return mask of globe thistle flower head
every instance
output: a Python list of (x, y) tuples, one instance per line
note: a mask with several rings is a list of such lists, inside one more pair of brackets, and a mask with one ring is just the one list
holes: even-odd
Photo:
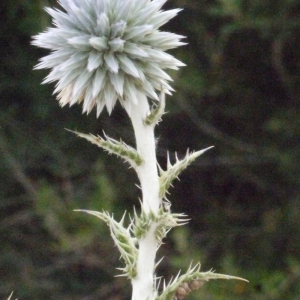
[(44, 32), (34, 36), (32, 44), (52, 51), (49, 55), (42, 58), (35, 69), (48, 68), (52, 70), (42, 83), (57, 82), (54, 93), (58, 93), (57, 97), (61, 105), (83, 103), (83, 112), (89, 113), (93, 107), (97, 107), (97, 117), (105, 106), (110, 114), (118, 99), (129, 113), (131, 105), (138, 104), (138, 92), (143, 93), (150, 98), (159, 101), (157, 91), (164, 90), (167, 94), (173, 90), (168, 83), (173, 79), (163, 70), (170, 69), (177, 69), (185, 64), (164, 51), (186, 44), (180, 41), (184, 36), (158, 30), (161, 26), (177, 15), (180, 9), (174, 9), (166, 11), (160, 10), (167, 0), (59, 0), (59, 4), (65, 10), (46, 8), (47, 13), (53, 18), (53, 27), (49, 28)]

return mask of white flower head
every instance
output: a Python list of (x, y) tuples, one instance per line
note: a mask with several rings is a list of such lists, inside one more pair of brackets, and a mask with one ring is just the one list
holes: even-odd
[(53, 27), (33, 37), (33, 45), (52, 50), (51, 54), (42, 58), (36, 69), (48, 68), (52, 70), (42, 83), (57, 82), (54, 93), (58, 93), (58, 98), (62, 106), (83, 102), (83, 112), (89, 113), (95, 105), (99, 116), (105, 104), (110, 114), (118, 99), (128, 112), (132, 104), (138, 104), (137, 92), (141, 92), (150, 98), (159, 101), (156, 91), (163, 90), (168, 93), (173, 90), (167, 82), (173, 79), (163, 70), (168, 69), (177, 69), (185, 64), (164, 51), (186, 44), (180, 41), (183, 36), (167, 32), (159, 31), (159, 27), (177, 15), (180, 9), (162, 11), (161, 8), (167, 0), (59, 0), (58, 2), (65, 11), (50, 8), (46, 8), (47, 13), (53, 17)]

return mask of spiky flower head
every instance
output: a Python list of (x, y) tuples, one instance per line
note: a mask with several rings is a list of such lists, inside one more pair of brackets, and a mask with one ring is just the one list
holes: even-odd
[(54, 26), (33, 37), (33, 45), (52, 50), (51, 54), (42, 58), (36, 69), (48, 68), (52, 70), (42, 83), (57, 82), (54, 93), (58, 93), (57, 97), (62, 106), (83, 102), (83, 112), (89, 113), (93, 107), (97, 106), (97, 117), (101, 112), (104, 106), (111, 112), (118, 99), (129, 113), (132, 104), (138, 104), (138, 91), (151, 98), (158, 101), (157, 91), (162, 89), (167, 93), (173, 90), (167, 82), (173, 79), (163, 70), (168, 69), (177, 69), (184, 64), (164, 51), (185, 44), (180, 41), (183, 36), (158, 30), (161, 26), (177, 15), (180, 9), (161, 11), (162, 7), (167, 0), (58, 0), (59, 3), (64, 10), (46, 8), (47, 13), (52, 16)]

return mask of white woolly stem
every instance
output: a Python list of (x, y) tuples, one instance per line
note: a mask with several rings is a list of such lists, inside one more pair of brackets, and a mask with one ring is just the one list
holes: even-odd
[[(146, 213), (152, 212), (156, 214), (158, 212), (160, 203), (159, 192), (159, 181), (157, 168), (155, 148), (154, 125), (144, 125), (144, 120), (149, 112), (150, 109), (146, 95), (139, 93), (138, 96), (139, 104), (131, 106), (130, 116), (134, 130), (136, 141), (137, 151), (140, 157), (143, 159), (144, 163), (136, 168), (137, 173), (139, 178), (142, 192), (142, 210)], [(138, 249), (137, 270), (137, 276), (132, 281), (133, 292), (132, 295), (132, 300), (152, 300), (155, 298), (154, 279), (154, 270), (156, 253), (158, 246), (158, 242), (155, 236), (154, 227), (155, 224), (151, 224), (150, 229), (142, 239), (138, 241), (139, 245)]]
[(140, 181), (142, 192), (142, 206), (144, 213), (154, 212), (158, 212), (160, 203), (159, 194), (159, 180), (157, 168), (156, 155), (155, 148), (154, 125), (144, 125), (143, 121), (146, 117), (150, 110), (148, 102), (146, 97), (143, 93), (139, 93), (138, 96), (139, 101), (138, 105), (132, 105), (130, 116), (134, 130), (136, 141), (137, 151), (139, 155), (144, 161), (144, 163), (136, 168), (137, 173)]

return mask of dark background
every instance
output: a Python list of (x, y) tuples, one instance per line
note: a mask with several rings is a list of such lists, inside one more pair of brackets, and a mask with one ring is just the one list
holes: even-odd
[[(176, 93), (167, 99), (167, 112), (157, 129), (159, 162), (165, 167), (167, 149), (173, 159), (176, 151), (181, 158), (187, 149), (196, 150), (212, 145), (216, 146), (200, 158), (181, 175), (169, 197), (174, 212), (186, 212), (191, 219), (190, 225), (172, 230), (158, 254), (165, 257), (157, 273), (169, 279), (181, 269), (185, 270), (192, 261), (201, 261), (203, 271), (213, 268), (216, 272), (246, 277), (250, 284), (233, 281), (209, 282), (200, 290), (190, 295), (188, 299), (240, 300), (247, 299), (280, 300), (299, 299), (300, 281), (300, 184), (300, 112), (299, 108), (300, 84), (300, 0), (172, 0), (165, 5), (165, 9), (176, 7), (185, 9), (163, 29), (188, 36), (188, 45), (171, 53), (189, 65), (173, 75)], [(92, 217), (71, 211), (77, 208), (111, 211), (119, 219), (125, 210), (132, 212), (133, 206), (138, 206), (139, 191), (134, 184), (138, 182), (135, 173), (119, 160), (69, 133), (64, 128), (101, 134), (103, 129), (112, 137), (135, 145), (130, 122), (121, 107), (117, 106), (110, 117), (104, 111), (97, 120), (93, 111), (90, 116), (81, 115), (81, 106), (61, 109), (52, 93), (54, 85), (45, 86), (40, 84), (47, 71), (31, 71), (39, 58), (46, 55), (46, 51), (30, 46), (31, 36), (44, 30), (51, 22), (42, 7), (55, 5), (55, 0), (5, 0), (0, 2), (0, 268), (0, 297), (5, 300), (12, 290), (19, 299), (85, 299), (128, 300), (131, 293), (130, 282), (124, 278), (114, 277), (119, 272), (114, 268), (123, 266), (105, 224)]]

